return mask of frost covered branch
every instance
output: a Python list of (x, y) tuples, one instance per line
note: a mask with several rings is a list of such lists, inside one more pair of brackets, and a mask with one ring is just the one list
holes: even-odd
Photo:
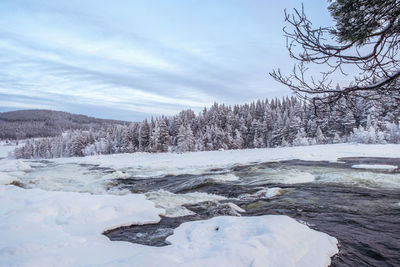
[[(400, 46), (400, 0), (378, 1), (356, 0), (346, 0), (344, 1), (330, 1), (329, 11), (336, 23), (335, 27), (324, 27), (314, 28), (311, 22), (307, 17), (302, 6), (301, 11), (294, 9), (293, 15), (285, 12), (285, 20), (288, 26), (283, 29), (287, 42), (287, 47), (290, 57), (298, 62), (289, 75), (283, 74), (280, 69), (273, 70), (270, 74), (274, 79), (287, 86), (300, 97), (309, 101), (314, 104), (316, 108), (330, 106), (336, 103), (341, 99), (351, 97), (378, 98), (383, 95), (391, 95), (395, 98), (399, 98), (400, 84), (400, 58), (398, 53)], [(344, 68), (348, 66), (356, 68), (359, 74), (348, 85), (338, 86), (332, 80), (342, 74), (348, 80)], [(315, 78), (315, 75), (308, 75), (310, 66), (324, 65), (324, 71), (320, 71), (320, 79)]]

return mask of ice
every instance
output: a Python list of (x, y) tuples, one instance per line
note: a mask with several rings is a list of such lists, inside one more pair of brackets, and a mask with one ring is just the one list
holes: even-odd
[(26, 162), (25, 162), (22, 160), (1, 160), (0, 163), (0, 171), (6, 172), (10, 172), (23, 171), (31, 170), (31, 166)]
[(311, 266), (329, 266), (330, 257), (338, 252), (336, 239), (326, 234), (312, 230), (306, 226), (286, 216), (235, 217), (216, 217), (210, 220), (185, 223), (178, 227), (168, 239), (171, 245), (166, 247), (150, 247), (124, 242), (111, 241), (101, 233), (105, 230), (124, 225), (157, 222), (163, 210), (157, 208), (142, 195), (113, 196), (109, 195), (93, 195), (85, 193), (43, 191), (39, 189), (23, 189), (12, 186), (0, 186), (0, 266), (85, 266), (89, 265), (104, 266), (279, 266)]
[(16, 181), (15, 177), (12, 176), (6, 173), (4, 173), (0, 172), (0, 185), (6, 185), (12, 183), (14, 181)]
[[(55, 191), (82, 192), (87, 192), (97, 194), (126, 194), (131, 192), (125, 190), (121, 190), (114, 187), (108, 187), (108, 185), (112, 179), (120, 178), (125, 175), (122, 171), (118, 171), (111, 173), (106, 173), (102, 170), (94, 170), (90, 169), (90, 166), (83, 166), (76, 164), (69, 163), (67, 164), (61, 164), (33, 162), (27, 162), (11, 160), (3, 160), (4, 162), (0, 161), (0, 177), (4, 176), (4, 175), (13, 177), (13, 181), (17, 181), (27, 188), (38, 188), (46, 190)], [(24, 170), (22, 171), (15, 171), (17, 170)]]
[(208, 178), (218, 182), (236, 181), (239, 180), (239, 177), (231, 173), (227, 173), (223, 174), (220, 174), (208, 176), (204, 176), (205, 180), (206, 179)]
[[(0, 158), (5, 158), (9, 156), (9, 154), (12, 154), (17, 146), (15, 143), (7, 143), (3, 141), (0, 141)], [(24, 144), (22, 141), (20, 145), (22, 145)]]
[(282, 194), (283, 190), (282, 188), (277, 187), (273, 187), (271, 188), (267, 188), (265, 193), (265, 197), (267, 198), (271, 198)]
[(279, 182), (286, 184), (290, 184), (305, 183), (312, 182), (315, 180), (315, 176), (312, 174), (308, 172), (293, 170), (287, 172), (288, 176)]
[(276, 196), (278, 196), (290, 191), (292, 189), (283, 189), (279, 187), (272, 187), (270, 188), (266, 188), (258, 191), (252, 194), (243, 194), (238, 197), (238, 199), (249, 200), (254, 200), (264, 198), (272, 198)]
[(226, 205), (238, 215), (240, 215), (240, 213), (244, 213), (246, 212), (245, 210), (241, 208), (237, 205), (233, 203), (230, 202), (225, 204)]
[[(7, 184), (15, 181), (23, 183), (27, 188), (41, 188), (49, 191), (37, 189), (23, 189), (12, 186), (0, 185), (0, 266), (44, 266), (106, 265), (111, 266), (159, 266), (161, 261), (163, 266), (231, 266), (240, 265), (251, 266), (306, 266), (328, 266), (331, 256), (337, 252), (337, 241), (325, 234), (313, 230), (285, 216), (237, 217), (221, 217), (181, 225), (169, 239), (172, 245), (161, 248), (148, 247), (124, 242), (110, 242), (101, 232), (121, 225), (140, 224), (159, 221), (158, 215), (178, 216), (191, 214), (181, 205), (223, 200), (224, 197), (203, 193), (174, 194), (164, 191), (158, 191), (142, 195), (135, 195), (112, 186), (113, 180), (134, 177), (156, 177), (171, 174), (208, 174), (204, 176), (221, 182), (238, 180), (233, 174), (218, 173), (210, 174), (211, 169), (221, 168), (226, 170), (235, 165), (295, 159), (336, 161), (341, 157), (400, 157), (400, 145), (367, 145), (337, 144), (304, 147), (214, 151), (182, 154), (164, 153), (157, 154), (143, 153), (93, 156), (84, 158), (60, 158), (46, 162), (6, 159), (0, 160), (0, 183)], [(272, 183), (338, 183), (368, 187), (381, 186), (389, 188), (400, 188), (400, 174), (376, 173), (366, 170), (354, 169), (340, 170), (311, 168), (260, 170), (259, 177), (240, 177), (240, 181), (248, 179), (256, 185), (256, 179), (266, 179)], [(261, 197), (273, 197), (279, 192), (278, 188), (268, 188)], [(121, 197), (109, 194), (128, 194)], [(238, 207), (230, 206), (234, 210), (241, 212)]]
[(53, 159), (58, 163), (74, 163), (97, 164), (101, 167), (106, 167), (127, 172), (137, 177), (156, 177), (168, 174), (174, 175), (185, 174), (201, 174), (215, 168), (224, 168), (239, 164), (297, 159), (308, 160), (316, 160), (337, 161), (338, 158), (345, 157), (400, 157), (400, 144), (387, 144), (383, 145), (373, 144), (332, 144), (328, 145), (320, 145), (300, 147), (289, 147), (216, 151), (193, 152), (180, 154), (172, 153), (138, 153), (128, 154), (98, 155), (79, 158), (69, 158)]
[(356, 169), (328, 167), (302, 166), (295, 166), (285, 167), (260, 169), (258, 170), (253, 170), (253, 177), (243, 178), (243, 182), (249, 182), (254, 185), (260, 184), (261, 185), (267, 181), (271, 183), (289, 184), (304, 183), (323, 183), (348, 185), (369, 188), (400, 188), (400, 173), (391, 173), (373, 172), (368, 169)]
[[(333, 144), (302, 147), (293, 147), (239, 150), (212, 151), (180, 154), (168, 153), (141, 153), (106, 155), (99, 155), (80, 158), (68, 158), (52, 159), (50, 163), (44, 163), (37, 161), (31, 161), (4, 159), (0, 161), (0, 171), (14, 177), (16, 181), (20, 181), (31, 188), (41, 188), (47, 190), (57, 190), (79, 192), (88, 192), (98, 194), (110, 193), (117, 194), (125, 194), (129, 192), (119, 190), (109, 185), (115, 179), (124, 179), (132, 177), (159, 177), (167, 175), (188, 174), (199, 174), (210, 173), (211, 169), (220, 168), (224, 170), (238, 164), (248, 164), (258, 162), (266, 162), (295, 159), (310, 160), (324, 160), (335, 161), (341, 157), (371, 156), (376, 157), (400, 157), (400, 145), (371, 145)], [(312, 182), (321, 178), (312, 171), (286, 170), (270, 170), (266, 178), (272, 182), (290, 184)], [(227, 173), (218, 173), (204, 177), (223, 182), (233, 181), (239, 178), (233, 174)], [(388, 183), (381, 179), (385, 187), (395, 182), (400, 185), (400, 181), (390, 178)], [(89, 166), (96, 166), (96, 170), (91, 170)]]
[(361, 169), (381, 170), (386, 170), (391, 171), (397, 169), (398, 167), (394, 165), (388, 165), (380, 164), (382, 165), (376, 164), (356, 164), (358, 165), (353, 165), (352, 168)]
[(369, 188), (400, 188), (400, 174), (382, 173), (376, 173), (368, 171), (360, 171), (356, 169), (352, 170), (334, 170), (330, 169), (325, 171), (322, 169), (319, 174), (317, 174), (319, 183), (333, 183), (364, 187)]
[[(257, 217), (215, 217), (209, 220), (182, 224), (167, 240), (174, 246), (185, 253), (184, 265), (189, 266), (311, 266), (329, 266), (331, 257), (338, 252), (337, 240), (329, 235), (312, 230), (306, 226), (286, 216), (268, 215)], [(205, 265), (204, 258), (208, 259)]]
[(193, 215), (194, 213), (181, 205), (188, 204), (195, 204), (207, 201), (214, 201), (225, 200), (225, 197), (213, 194), (209, 194), (200, 192), (196, 192), (183, 194), (176, 194), (163, 190), (159, 190), (157, 191), (153, 191), (146, 194), (147, 199), (153, 201), (157, 206), (166, 210), (166, 217), (176, 217), (188, 215)]
[[(306, 183), (315, 181), (316, 178), (311, 172), (292, 168), (293, 167), (286, 167), (282, 168), (267, 168), (263, 169), (253, 170), (255, 176), (248, 179), (252, 180), (252, 184), (258, 184), (256, 183), (264, 184), (266, 180), (271, 183), (291, 184)], [(246, 178), (243, 179), (246, 181)]]

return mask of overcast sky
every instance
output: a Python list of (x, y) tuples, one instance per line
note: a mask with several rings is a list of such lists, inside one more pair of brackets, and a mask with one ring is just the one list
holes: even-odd
[[(37, 108), (58, 110), (98, 117), (137, 121), (153, 115), (172, 115), (183, 109), (189, 108), (198, 111), (214, 102), (229, 104), (239, 104), (255, 100), (290, 95), (289, 90), (273, 80), (268, 74), (273, 68), (280, 67), (285, 70), (290, 70), (293, 64), (289, 59), (282, 33), (284, 8), (301, 8), (301, 1), (287, 0), (274, 1), (242, 0), (186, 0), (178, 1), (88, 0), (40, 1), (0, 0), (0, 111)], [(331, 25), (326, 0), (308, 0), (304, 2), (306, 12), (316, 25)]]

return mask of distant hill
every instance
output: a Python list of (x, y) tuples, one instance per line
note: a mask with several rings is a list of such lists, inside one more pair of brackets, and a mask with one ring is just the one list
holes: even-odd
[(101, 119), (59, 111), (45, 110), (17, 110), (19, 111), (4, 112), (0, 114), (0, 139), (20, 139), (38, 137), (46, 137), (55, 136), (61, 134), (63, 131), (73, 129), (80, 129), (84, 130), (105, 128), (109, 126), (118, 124), (123, 125), (129, 124), (129, 122), (123, 121)]

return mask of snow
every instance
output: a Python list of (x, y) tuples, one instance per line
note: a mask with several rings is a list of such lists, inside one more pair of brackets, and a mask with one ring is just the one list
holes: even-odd
[(183, 194), (176, 194), (163, 190), (160, 190), (147, 193), (146, 194), (147, 199), (153, 201), (157, 206), (166, 210), (166, 217), (176, 217), (188, 215), (193, 215), (194, 213), (181, 205), (188, 204), (195, 204), (207, 201), (214, 201), (225, 200), (225, 197), (216, 195), (199, 192), (195, 192)]
[(239, 180), (239, 177), (231, 173), (228, 173), (224, 174), (220, 174), (209, 176), (204, 176), (205, 179), (209, 179), (219, 182), (235, 181)]
[(98, 164), (102, 167), (111, 168), (129, 173), (137, 177), (155, 177), (167, 174), (179, 175), (180, 174), (200, 174), (210, 169), (228, 167), (238, 164), (247, 164), (251, 163), (297, 159), (322, 161), (323, 160), (335, 162), (338, 158), (345, 157), (400, 157), (400, 144), (394, 144), (376, 145), (366, 144), (333, 144), (329, 145), (319, 145), (299, 147), (266, 148), (258, 149), (231, 150), (219, 151), (192, 152), (179, 154), (173, 153), (144, 153), (101, 155), (90, 156), (81, 158), (68, 158), (52, 159), (57, 163), (73, 163)]
[(361, 169), (381, 170), (387, 170), (389, 171), (394, 170), (398, 168), (398, 166), (393, 165), (375, 164), (359, 164), (357, 165), (353, 165), (352, 168)]
[[(183, 208), (182, 204), (222, 200), (224, 197), (202, 193), (175, 194), (162, 190), (140, 195), (117, 189), (113, 191), (105, 190), (114, 178), (149, 177), (183, 174), (198, 174), (207, 173), (206, 177), (222, 182), (237, 180), (238, 176), (211, 171), (220, 168), (225, 169), (237, 165), (295, 159), (336, 161), (342, 157), (400, 157), (400, 145), (373, 145), (335, 144), (300, 147), (214, 151), (178, 154), (168, 153), (155, 154), (145, 153), (104, 155), (81, 158), (64, 158), (52, 160), (48, 163), (33, 161), (9, 159), (0, 159), (0, 184), (8, 184), (14, 181), (21, 182), (33, 189), (24, 189), (13, 186), (0, 185), (0, 266), (16, 265), (21, 266), (69, 266), (73, 265), (142, 266), (188, 266), (311, 266), (328, 266), (331, 256), (337, 253), (337, 241), (332, 237), (314, 230), (285, 216), (235, 217), (217, 217), (209, 220), (186, 223), (177, 228), (168, 240), (172, 245), (165, 247), (149, 247), (131, 243), (110, 241), (101, 232), (123, 225), (158, 222), (160, 213), (169, 216), (187, 215), (189, 211)], [(326, 174), (304, 168), (300, 171), (287, 169), (276, 170), (268, 169), (269, 175), (259, 174), (277, 183), (318, 182), (370, 185), (374, 183), (393, 188), (400, 187), (399, 174), (373, 173), (366, 170), (347, 170), (348, 176), (341, 171)], [(280, 188), (267, 188), (262, 196), (271, 197), (281, 193)], [(80, 164), (91, 164), (108, 169), (106, 174), (102, 169), (91, 170)]]
[(143, 195), (114, 196), (110, 195), (94, 195), (83, 193), (45, 191), (38, 189), (23, 189), (12, 186), (0, 186), (0, 265), (5, 266), (15, 265), (20, 266), (82, 266), (89, 265), (104, 266), (196, 266), (309, 266), (310, 262), (315, 266), (327, 266), (330, 262), (330, 257), (338, 252), (336, 239), (326, 234), (312, 230), (306, 226), (286, 216), (234, 217), (216, 217), (209, 220), (185, 223), (178, 227), (168, 239), (171, 245), (164, 247), (151, 247), (125, 242), (110, 241), (101, 233), (108, 229), (133, 223), (141, 223), (157, 222), (164, 210), (155, 208), (153, 203), (145, 199)]
[(8, 143), (10, 144), (5, 143), (4, 141), (0, 141), (0, 158), (4, 158), (8, 157), (8, 155), (14, 151), (17, 146), (14, 144)]
[(128, 253), (127, 246), (123, 246), (118, 242), (110, 242), (107, 237), (103, 236), (102, 231), (124, 225), (129, 225), (133, 223), (146, 223), (159, 221), (159, 214), (163, 214), (163, 210), (155, 208), (153, 203), (145, 199), (143, 195), (114, 196), (110, 195), (92, 195), (85, 193), (57, 192), (43, 191), (39, 189), (31, 189), (27, 190), (12, 186), (0, 186), (0, 201), (1, 205), (0, 214), (0, 266), (14, 265), (21, 266), (64, 266), (92, 264), (102, 264), (120, 255), (119, 249), (125, 249), (125, 254)]
[(315, 181), (316, 177), (312, 174), (308, 172), (296, 170), (297, 169), (271, 169), (266, 171), (264, 170), (259, 171), (268, 175), (267, 177), (270, 182), (280, 183), (285, 184), (291, 184), (306, 183)]
[(0, 172), (0, 185), (5, 185), (10, 184), (14, 181), (18, 179), (14, 179), (16, 178), (6, 173)]
[[(180, 250), (185, 252), (186, 258), (184, 262), (186, 266), (311, 266), (326, 266), (330, 264), (330, 257), (338, 252), (336, 239), (326, 234), (315, 231), (289, 217), (273, 215), (256, 217), (215, 217), (209, 220), (182, 224), (167, 240)], [(204, 263), (204, 258), (209, 258), (207, 264)]]
[(0, 170), (3, 172), (9, 172), (22, 171), (26, 171), (31, 169), (31, 166), (27, 163), (21, 160), (1, 160), (0, 163)]

